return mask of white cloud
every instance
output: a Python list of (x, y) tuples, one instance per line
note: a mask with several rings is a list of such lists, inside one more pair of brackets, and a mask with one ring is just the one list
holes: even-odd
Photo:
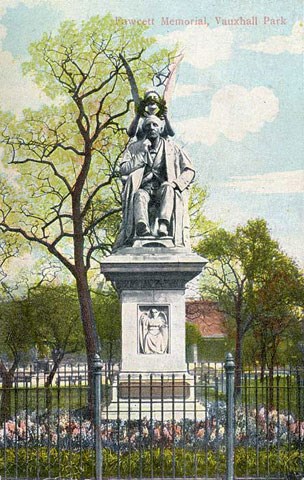
[(1, 17), (5, 14), (8, 7), (14, 8), (19, 2), (18, 0), (1, 0), (0, 5), (0, 17)]
[(159, 35), (157, 38), (158, 42), (167, 45), (174, 45), (178, 43), (184, 54), (184, 61), (200, 69), (204, 69), (213, 65), (219, 61), (223, 61), (227, 60), (231, 57), (232, 51), (233, 35), (231, 31), (225, 27), (221, 27), (212, 29), (208, 27), (199, 27), (194, 25), (187, 27), (183, 30), (174, 31), (166, 35)]
[(191, 96), (192, 94), (199, 93), (203, 91), (211, 90), (210, 89), (210, 87), (202, 85), (192, 84), (177, 84), (174, 90), (173, 97), (177, 98), (178, 97), (182, 97)]
[(287, 235), (280, 235), (278, 239), (285, 252), (297, 262), (300, 267), (304, 268), (304, 259), (303, 238), (304, 232), (303, 228), (299, 231), (294, 232), (290, 230)]
[(38, 5), (42, 3), (47, 3), (46, 0), (0, 0), (0, 17), (2, 17), (6, 12), (8, 7), (10, 8), (14, 8), (20, 4), (23, 4), (29, 7), (34, 7), (32, 6)]
[(0, 108), (3, 110), (10, 110), (16, 113), (21, 113), (23, 109), (28, 107), (37, 108), (43, 103), (48, 101), (47, 97), (38, 88), (33, 81), (28, 78), (23, 76), (20, 63), (14, 59), (14, 57), (7, 51), (0, 50)]
[(231, 177), (231, 181), (225, 182), (221, 184), (224, 187), (229, 187), (242, 192), (247, 192), (257, 194), (278, 194), (299, 193), (304, 192), (304, 170), (298, 170), (296, 171), (272, 172), (260, 175), (240, 176)]
[(2, 24), (0, 22), (0, 46), (2, 41), (6, 36), (7, 34), (7, 30), (6, 27)]
[(249, 91), (245, 87), (238, 85), (228, 85), (217, 91), (213, 96), (211, 103), (211, 109), (208, 117), (200, 117), (194, 118), (181, 122), (176, 125), (178, 131), (186, 142), (193, 143), (199, 142), (209, 145), (213, 145), (221, 134), (232, 141), (239, 142), (245, 137), (247, 133), (255, 133), (261, 130), (266, 122), (271, 122), (275, 119), (279, 112), (279, 100), (270, 89), (262, 86), (256, 87)]
[(242, 48), (248, 50), (270, 54), (278, 54), (286, 52), (293, 54), (300, 54), (304, 52), (304, 23), (299, 21), (295, 23), (292, 29), (292, 32), (290, 36), (282, 36), (284, 35), (270, 37), (264, 41), (258, 43), (252, 44), (248, 44), (241, 47)]
[(20, 5), (24, 5), (30, 8), (39, 5), (51, 7), (59, 11), (63, 21), (66, 18), (72, 18), (76, 20), (88, 18), (99, 13), (103, 14), (110, 10), (114, 12), (118, 15), (121, 14), (122, 5), (121, 4), (121, 0), (111, 0), (111, 2), (104, 0), (0, 0), (0, 18), (4, 16), (8, 8), (14, 8)]
[(229, 190), (223, 190), (220, 184), (218, 189), (214, 184), (210, 189), (210, 193), (206, 199), (204, 205), (204, 210), (208, 218), (220, 223), (224, 228), (235, 228), (239, 223), (246, 222), (248, 218), (248, 213), (244, 204), (236, 201), (232, 199)]
[[(15, 59), (11, 53), (2, 49), (2, 40), (7, 36), (7, 31), (4, 25), (0, 23), (0, 110), (9, 110), (14, 112), (20, 114), (24, 108), (30, 107), (34, 108), (38, 108), (41, 104), (49, 101), (45, 94), (40, 90), (30, 78), (22, 76), (21, 61)], [(19, 1), (8, 2), (1, 0), (0, 13), (5, 12), (7, 7), (16, 6)], [(40, 0), (23, 0), (23, 3), (31, 6), (40, 2)]]

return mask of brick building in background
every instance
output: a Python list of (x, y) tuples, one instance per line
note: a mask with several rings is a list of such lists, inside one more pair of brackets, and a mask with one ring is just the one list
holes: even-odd
[(186, 305), (186, 320), (193, 324), (197, 325), (201, 334), (203, 338), (223, 338), (227, 336), (226, 322), (224, 313), (219, 311), (217, 303), (212, 301), (204, 300), (187, 300)]
[(202, 337), (202, 341), (197, 346), (197, 351), (188, 354), (190, 361), (221, 361), (224, 359), (227, 348), (227, 331), (225, 314), (219, 310), (217, 303), (207, 300), (193, 300), (189, 299), (186, 303), (186, 321), (196, 325), (198, 328)]

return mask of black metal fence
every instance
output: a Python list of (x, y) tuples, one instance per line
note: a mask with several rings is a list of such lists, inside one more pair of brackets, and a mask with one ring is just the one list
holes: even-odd
[(278, 368), (273, 372), (261, 372), (257, 369), (242, 372), (240, 385), (236, 385), (237, 396), (233, 397), (233, 370), (225, 370), (224, 366), (208, 364), (190, 365), (190, 374), (178, 375), (121, 375), (117, 369), (106, 365), (97, 366), (95, 376), (95, 400), (90, 407), (87, 376), (79, 378), (66, 367), (64, 379), (54, 382), (54, 386), (45, 389), (41, 373), (35, 372), (31, 381), (21, 382), (19, 373), (11, 388), (0, 387), (1, 396), (0, 415), (0, 474), (2, 479), (17, 478), (67, 478), (84, 479), (100, 477), (102, 471), (103, 478), (232, 478), (302, 479), (304, 475), (304, 373), (302, 369)]

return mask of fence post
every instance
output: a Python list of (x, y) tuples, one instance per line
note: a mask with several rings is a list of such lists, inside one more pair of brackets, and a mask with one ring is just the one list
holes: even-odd
[(225, 365), (226, 379), (226, 443), (226, 480), (234, 480), (234, 413), (234, 385), (235, 365), (232, 354), (228, 353), (226, 357)]
[(95, 463), (96, 461), (95, 470), (95, 480), (102, 480), (102, 455), (101, 432), (101, 384), (102, 364), (101, 360), (98, 354), (95, 354), (93, 361), (94, 392), (94, 414), (95, 452)]

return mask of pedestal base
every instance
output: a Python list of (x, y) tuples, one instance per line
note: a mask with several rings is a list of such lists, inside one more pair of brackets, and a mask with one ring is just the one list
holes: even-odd
[(145, 418), (149, 419), (167, 421), (187, 419), (196, 420), (202, 420), (205, 416), (205, 409), (201, 403), (196, 399), (194, 380), (192, 376), (188, 374), (181, 375), (177, 374), (171, 375), (157, 374), (149, 375), (145, 374), (139, 375), (127, 375), (122, 373), (117, 377), (112, 386), (112, 396), (111, 403), (102, 410), (102, 419), (140, 420)]
[(160, 237), (156, 238), (152, 236), (147, 236), (149, 237), (139, 237), (135, 238), (133, 244), (133, 248), (143, 248), (141, 247), (150, 248), (174, 248), (173, 237)]

